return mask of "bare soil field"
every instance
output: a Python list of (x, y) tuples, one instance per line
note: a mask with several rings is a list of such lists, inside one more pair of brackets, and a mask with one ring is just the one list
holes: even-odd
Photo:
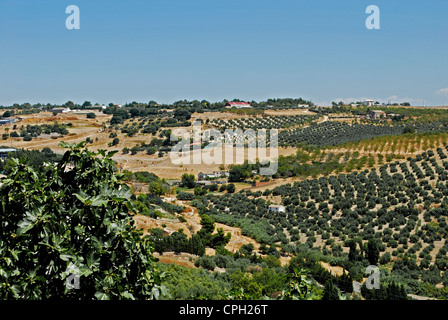
[[(132, 171), (148, 171), (157, 175), (161, 178), (178, 180), (183, 173), (192, 173), (196, 175), (200, 172), (220, 171), (221, 163), (225, 165), (242, 163), (249, 158), (254, 159), (276, 158), (277, 155), (270, 155), (269, 150), (261, 149), (254, 149), (222, 148), (222, 157), (218, 156), (217, 148), (213, 148), (200, 152), (203, 161), (196, 163), (193, 150), (184, 156), (185, 163), (173, 162), (169, 154), (159, 158), (157, 154), (151, 155), (141, 152), (134, 155), (121, 153), (124, 147), (130, 148), (142, 142), (148, 142), (154, 137), (150, 134), (137, 133), (133, 138), (112, 129), (104, 128), (111, 117), (100, 112), (96, 112), (97, 117), (93, 119), (87, 119), (85, 114), (78, 114), (74, 113), (53, 115), (49, 112), (42, 112), (38, 114), (22, 116), (23, 120), (15, 123), (17, 127), (16, 132), (20, 131), (21, 126), (51, 124), (55, 122), (62, 124), (72, 123), (68, 135), (59, 137), (44, 135), (37, 137), (30, 141), (25, 141), (21, 138), (9, 138), (3, 141), (3, 145), (21, 149), (35, 149), (40, 150), (45, 147), (51, 148), (54, 152), (62, 153), (66, 150), (59, 146), (59, 142), (77, 143), (84, 141), (89, 137), (94, 142), (87, 144), (88, 149), (95, 151), (99, 149), (120, 151), (114, 155), (113, 159), (117, 161), (119, 169), (124, 169)], [(202, 118), (239, 118), (243, 116), (230, 113), (213, 112), (209, 113), (194, 113), (191, 119)], [(278, 157), (295, 154), (298, 149), (292, 148), (278, 148)], [(107, 146), (112, 140), (109, 136), (111, 132), (115, 132), (120, 141), (118, 145), (111, 147)], [(0, 133), (13, 132), (13, 124), (0, 127)], [(205, 163), (205, 157), (210, 159), (209, 164)]]
[(61, 153), (65, 150), (58, 145), (62, 141), (70, 143), (77, 143), (83, 141), (88, 137), (94, 140), (98, 138), (94, 146), (92, 145), (93, 150), (100, 148), (107, 149), (107, 143), (104, 143), (108, 136), (102, 128), (102, 123), (106, 123), (112, 117), (109, 115), (105, 115), (99, 112), (95, 112), (97, 116), (96, 119), (87, 119), (85, 114), (78, 114), (74, 113), (53, 115), (49, 112), (40, 112), (42, 113), (22, 116), (23, 120), (18, 122), (1, 127), (1, 132), (4, 133), (6, 128), (10, 132), (14, 131), (12, 126), (17, 125), (16, 131), (20, 132), (21, 126), (34, 125), (53, 124), (56, 122), (60, 124), (66, 124), (71, 123), (73, 127), (68, 129), (70, 133), (68, 135), (56, 138), (38, 137), (30, 141), (25, 141), (21, 138), (9, 138), (3, 142), (4, 145), (12, 145), (14, 148), (35, 149), (39, 150), (45, 147), (49, 147), (55, 152)]
[(348, 271), (344, 270), (344, 268), (339, 266), (332, 266), (326, 262), (320, 261), (321, 266), (323, 267), (333, 275), (336, 276), (342, 276), (345, 271), (348, 275)]
[(197, 259), (197, 256), (187, 253), (181, 253), (177, 254), (173, 252), (165, 252), (162, 254), (155, 252), (154, 257), (158, 258), (160, 263), (170, 264), (174, 263), (182, 266), (192, 268), (196, 268), (194, 264), (195, 259)]
[[(259, 149), (223, 148), (220, 157), (216, 147), (211, 149), (198, 151), (191, 151), (187, 153), (181, 158), (177, 158), (177, 154), (173, 154), (173, 159), (169, 156), (165, 156), (160, 158), (156, 155), (149, 156), (144, 153), (139, 153), (135, 155), (123, 155), (119, 152), (112, 158), (122, 165), (122, 169), (134, 171), (148, 171), (153, 173), (161, 178), (170, 179), (180, 179), (183, 173), (187, 173), (196, 175), (200, 172), (211, 172), (220, 170), (222, 163), (227, 168), (229, 164), (242, 164), (244, 160), (257, 158), (261, 160), (269, 158), (270, 159), (276, 158), (277, 155), (270, 155), (268, 149), (266, 153), (263, 149)], [(278, 156), (285, 156), (295, 154), (298, 150), (294, 148), (278, 148)], [(195, 157), (200, 160), (196, 164)], [(205, 163), (209, 160), (215, 163)]]

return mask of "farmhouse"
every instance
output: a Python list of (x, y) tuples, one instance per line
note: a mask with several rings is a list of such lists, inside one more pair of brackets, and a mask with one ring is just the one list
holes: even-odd
[(198, 175), (198, 180), (203, 180), (207, 178), (211, 179), (216, 178), (215, 174), (213, 173), (207, 173), (199, 172)]
[(246, 102), (227, 102), (225, 105), (226, 108), (249, 108), (251, 107), (250, 103)]
[(374, 102), (376, 101), (370, 99), (366, 99), (365, 101), (364, 99), (364, 105), (369, 106), (374, 106)]
[(268, 208), (270, 212), (285, 212), (285, 207), (282, 205), (270, 205)]
[(217, 176), (215, 177), (229, 177), (230, 174), (229, 171), (216, 171), (212, 172)]
[(368, 117), (369, 118), (373, 120), (376, 119), (378, 119), (385, 116), (385, 112), (380, 110), (370, 110), (367, 115)]
[(227, 177), (229, 176), (229, 172), (227, 171), (215, 171), (212, 173), (207, 173), (199, 172), (198, 175), (198, 180), (203, 180), (208, 178), (209, 179), (213, 179), (223, 177)]
[(71, 109), (69, 108), (54, 108), (50, 110), (50, 112), (55, 113), (67, 113), (71, 112)]

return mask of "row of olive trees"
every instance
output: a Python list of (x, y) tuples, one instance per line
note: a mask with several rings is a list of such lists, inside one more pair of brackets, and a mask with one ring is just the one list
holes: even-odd
[[(268, 211), (266, 201), (257, 194), (247, 192), (218, 198), (208, 197), (209, 203), (207, 207), (211, 214), (222, 222), (240, 226), (244, 232), (255, 231), (252, 235), (261, 240), (271, 244), (280, 242), (281, 252), (287, 252), (289, 244), (296, 243), (305, 237), (306, 243), (313, 248), (319, 236), (324, 242), (326, 251), (336, 256), (341, 254), (341, 249), (334, 239), (339, 239), (347, 246), (347, 239), (359, 238), (363, 240), (376, 239), (381, 243), (380, 248), (383, 253), (379, 261), (389, 263), (392, 257), (400, 258), (409, 256), (419, 260), (419, 268), (423, 273), (426, 269), (435, 267), (440, 271), (446, 271), (447, 260), (445, 249), (448, 245), (445, 241), (442, 252), (437, 252), (434, 246), (434, 241), (441, 241), (448, 230), (445, 209), (429, 209), (435, 204), (444, 206), (448, 204), (448, 188), (445, 182), (447, 170), (434, 161), (437, 156), (434, 152), (429, 151), (401, 163), (390, 163), (379, 168), (346, 174), (334, 175), (317, 179), (308, 179), (292, 184), (286, 184), (264, 192), (264, 196), (281, 196), (286, 212), (273, 213)], [(425, 175), (420, 179), (419, 173), (424, 166), (431, 169), (431, 175)], [(254, 228), (265, 222), (270, 225), (262, 233)], [(423, 206), (425, 223), (423, 227), (420, 215)], [(439, 149), (438, 156), (443, 153)], [(418, 243), (423, 247), (417, 248)]]

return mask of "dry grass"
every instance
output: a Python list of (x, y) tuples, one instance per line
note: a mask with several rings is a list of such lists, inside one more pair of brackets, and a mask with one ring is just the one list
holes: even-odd
[[(200, 172), (209, 172), (221, 170), (222, 164), (227, 168), (229, 164), (241, 164), (250, 157), (250, 152), (247, 148), (243, 149), (237, 148), (223, 148), (221, 157), (215, 155), (213, 151), (208, 151), (190, 152), (184, 157), (185, 163), (181, 163), (175, 159), (173, 162), (169, 156), (165, 156), (160, 158), (156, 155), (149, 156), (144, 153), (138, 153), (132, 156), (128, 154), (124, 155), (117, 153), (113, 158), (120, 163), (122, 169), (134, 171), (148, 171), (153, 173), (161, 178), (179, 180), (183, 173), (187, 173), (196, 175)], [(278, 148), (278, 156), (285, 156), (295, 154), (298, 150), (294, 148)], [(207, 164), (202, 156), (200, 163), (193, 163), (196, 155), (208, 156), (211, 159), (216, 159), (215, 163)], [(267, 157), (259, 156), (260, 150), (256, 150), (255, 155), (261, 160), (270, 158), (269, 149), (267, 153)], [(225, 159), (228, 155), (229, 159)], [(276, 156), (271, 157), (275, 158)]]
[(348, 274), (348, 271), (347, 271), (343, 268), (339, 266), (332, 266), (326, 262), (320, 261), (321, 266), (331, 273), (334, 276), (338, 276), (338, 277), (342, 276), (344, 272)]
[[(166, 179), (179, 179), (183, 173), (192, 173), (196, 175), (202, 171), (207, 172), (220, 170), (221, 164), (237, 164), (250, 158), (248, 149), (227, 148), (223, 149), (222, 158), (216, 157), (216, 163), (207, 164), (203, 161), (197, 164), (193, 162), (193, 152), (189, 152), (190, 163), (182, 164), (175, 164), (168, 155), (159, 158), (157, 154), (151, 155), (141, 152), (134, 155), (122, 154), (121, 150), (125, 147), (130, 148), (142, 142), (147, 143), (153, 139), (153, 135), (139, 133), (132, 137), (112, 129), (103, 129), (103, 124), (110, 120), (111, 116), (96, 112), (96, 119), (87, 119), (85, 115), (73, 113), (54, 116), (49, 112), (43, 112), (33, 115), (25, 115), (22, 121), (16, 123), (17, 127), (16, 131), (20, 131), (20, 126), (52, 124), (56, 121), (61, 124), (72, 123), (72, 128), (69, 128), (69, 134), (65, 136), (54, 139), (47, 136), (39, 137), (27, 142), (20, 138), (15, 138), (4, 140), (3, 145), (21, 149), (36, 149), (40, 150), (45, 147), (51, 148), (54, 152), (63, 153), (65, 150), (59, 146), (59, 142), (78, 143), (89, 137), (94, 141), (86, 146), (95, 152), (99, 149), (112, 150), (118, 150), (113, 159), (117, 161), (119, 168), (134, 171), (148, 171)], [(208, 113), (194, 113), (191, 119), (236, 118), (248, 117), (229, 113), (212, 112)], [(298, 150), (294, 148), (278, 148), (278, 155), (284, 156), (294, 154)], [(118, 145), (113, 147), (107, 147), (112, 140), (109, 136), (111, 132), (115, 132), (120, 141)], [(5, 133), (6, 128), (12, 133), (13, 124), (0, 127), (0, 133)], [(215, 157), (214, 151), (200, 151), (212, 158)], [(264, 159), (263, 155), (259, 155), (259, 150), (255, 154), (256, 158)], [(231, 162), (224, 157), (233, 155)], [(267, 154), (269, 158), (269, 149)]]
[[(140, 215), (134, 216), (135, 225), (137, 229), (142, 229), (144, 234), (148, 234), (149, 230), (153, 228), (159, 228), (163, 230), (165, 234), (170, 234), (182, 228), (187, 237), (189, 238), (201, 229), (200, 218), (197, 209), (189, 205), (188, 202), (172, 199), (174, 203), (185, 206), (185, 210), (181, 215), (185, 218), (186, 222), (181, 222), (177, 219), (156, 219)], [(225, 234), (230, 233), (231, 235), (231, 239), (225, 248), (232, 252), (236, 252), (244, 245), (251, 243), (254, 245), (255, 250), (259, 250), (260, 244), (253, 239), (243, 235), (240, 228), (228, 226), (220, 223), (216, 223), (215, 233), (217, 228), (222, 228)], [(214, 252), (209, 252), (209, 254), (214, 254)]]

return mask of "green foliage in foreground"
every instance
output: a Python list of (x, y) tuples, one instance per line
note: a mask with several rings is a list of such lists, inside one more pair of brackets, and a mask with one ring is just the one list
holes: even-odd
[[(13, 159), (14, 165), (0, 190), (0, 299), (144, 299), (157, 298), (164, 289), (160, 286), (162, 276), (155, 268), (151, 245), (147, 240), (141, 238), (141, 233), (135, 230), (130, 213), (135, 211), (130, 200), (132, 195), (131, 191), (114, 172), (115, 168), (112, 159), (113, 152), (106, 153), (102, 150), (96, 153), (84, 149), (84, 142), (77, 145), (63, 144), (68, 150), (56, 167), (48, 167), (43, 170), (36, 170), (22, 160)], [(79, 289), (69, 289), (65, 282), (74, 274), (80, 276)]]

